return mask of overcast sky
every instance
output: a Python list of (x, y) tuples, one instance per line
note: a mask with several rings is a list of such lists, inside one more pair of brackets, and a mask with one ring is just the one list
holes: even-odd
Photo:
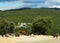
[(35, 8), (46, 7), (50, 7), (51, 8), (56, 7), (60, 8), (60, 0), (0, 0), (0, 10), (5, 10), (18, 8), (27, 7)]

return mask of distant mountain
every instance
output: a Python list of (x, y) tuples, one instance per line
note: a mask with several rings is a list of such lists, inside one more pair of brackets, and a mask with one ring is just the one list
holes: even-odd
[(24, 8), (19, 8), (7, 10), (5, 11), (11, 11), (18, 10), (22, 10), (33, 9), (28, 7), (22, 7)]
[(51, 9), (60, 10), (60, 8), (55, 7), (53, 8), (41, 7), (43, 9)]
[(60, 10), (60, 8), (55, 7), (53, 8), (43, 8), (46, 9), (51, 9), (56, 10)]
[(22, 7), (24, 8), (18, 8), (18, 9), (22, 10), (29, 9), (33, 9), (28, 7)]
[[(1, 11), (12, 11), (23, 10), (33, 9), (35, 8), (24, 7), (22, 8), (18, 8), (14, 9), (4, 10), (0, 10)], [(56, 8), (45, 8), (43, 7), (38, 9), (47, 9), (56, 10), (60, 10), (60, 8), (54, 7)]]

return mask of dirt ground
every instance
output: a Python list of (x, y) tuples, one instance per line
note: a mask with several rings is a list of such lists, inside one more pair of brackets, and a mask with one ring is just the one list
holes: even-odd
[(0, 43), (60, 43), (60, 36), (57, 40), (57, 38), (53, 38), (52, 36), (45, 36), (41, 35), (37, 36), (37, 35), (33, 37), (34, 36), (23, 36), (23, 35), (19, 37), (0, 37)]

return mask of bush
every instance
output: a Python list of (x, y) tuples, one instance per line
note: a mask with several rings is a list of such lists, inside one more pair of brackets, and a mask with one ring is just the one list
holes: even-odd
[(37, 35), (43, 34), (41, 35), (50, 34), (52, 30), (51, 30), (53, 26), (53, 22), (51, 18), (47, 17), (41, 17), (39, 16), (35, 18), (32, 23), (32, 30), (31, 30), (33, 34), (39, 34)]
[(0, 18), (0, 35), (2, 35), (2, 36), (8, 33), (11, 33), (9, 34), (13, 33), (14, 28), (14, 24), (9, 22), (10, 21), (8, 21), (4, 19)]

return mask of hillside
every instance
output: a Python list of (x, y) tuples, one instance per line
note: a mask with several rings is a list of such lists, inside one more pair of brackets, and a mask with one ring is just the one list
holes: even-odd
[(34, 17), (39, 16), (48, 16), (53, 17), (53, 19), (56, 25), (55, 28), (60, 28), (60, 10), (51, 9), (45, 8), (37, 8), (33, 9), (29, 9), (25, 10), (27, 9), (23, 10), (12, 10), (4, 11), (0, 11), (0, 17), (4, 18), (10, 21), (14, 21), (15, 23), (20, 22), (31, 22)]

